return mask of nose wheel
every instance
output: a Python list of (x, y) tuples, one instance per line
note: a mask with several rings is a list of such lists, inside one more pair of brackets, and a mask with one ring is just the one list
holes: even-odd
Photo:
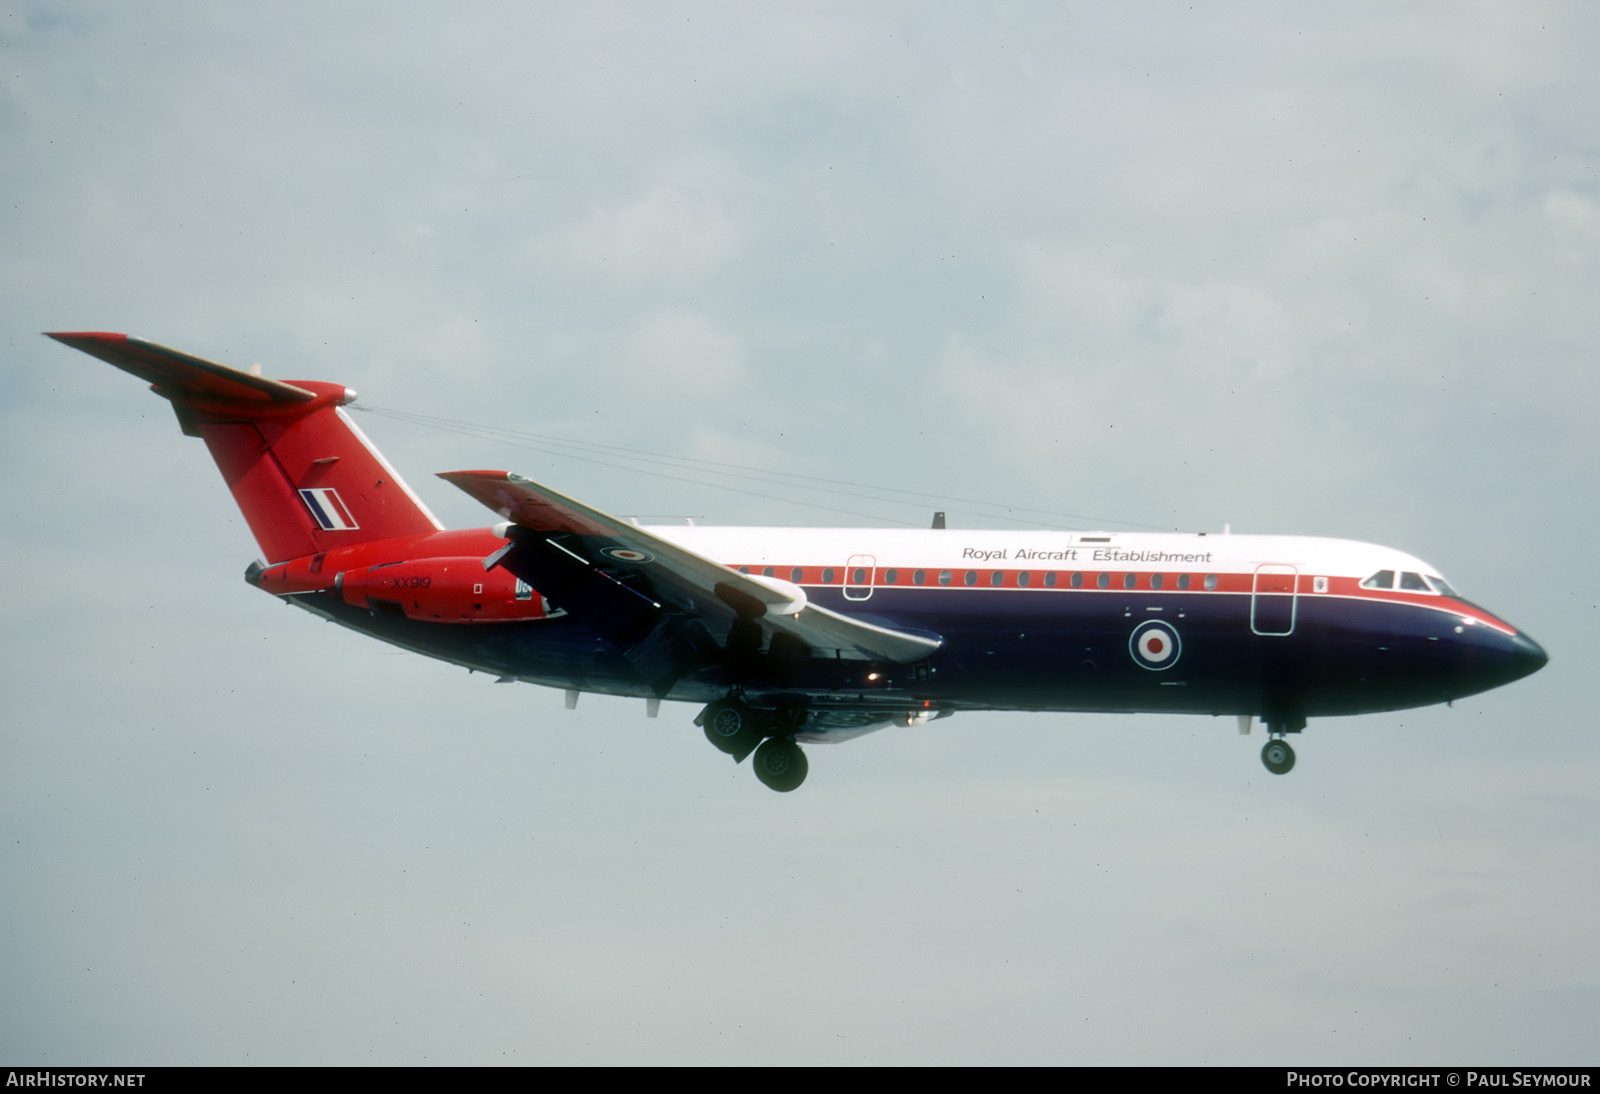
[(1296, 757), (1294, 751), (1287, 741), (1280, 739), (1272, 739), (1265, 744), (1261, 753), (1261, 759), (1267, 770), (1276, 775), (1287, 774), (1294, 766)]

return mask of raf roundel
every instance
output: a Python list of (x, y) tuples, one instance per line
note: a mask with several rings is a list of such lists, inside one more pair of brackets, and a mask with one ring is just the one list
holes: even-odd
[(601, 554), (619, 561), (640, 564), (654, 562), (654, 557), (649, 553), (630, 548), (618, 547), (601, 548)]
[(1160, 671), (1172, 667), (1178, 660), (1181, 653), (1181, 642), (1176, 631), (1172, 626), (1161, 620), (1149, 620), (1136, 627), (1129, 640), (1129, 651), (1136, 663), (1147, 670)]

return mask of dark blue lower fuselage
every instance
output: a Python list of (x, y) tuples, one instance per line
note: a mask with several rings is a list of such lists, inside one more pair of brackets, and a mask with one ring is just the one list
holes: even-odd
[[(753, 703), (801, 702), (838, 710), (983, 709), (1251, 714), (1289, 725), (1308, 717), (1384, 711), (1445, 702), (1508, 683), (1544, 665), (1545, 653), (1529, 638), (1484, 624), (1440, 601), (1437, 606), (1367, 598), (1300, 595), (1271, 615), (1248, 594), (1191, 591), (1005, 590), (881, 587), (864, 600), (847, 600), (838, 585), (806, 588), (812, 603), (900, 630), (938, 635), (944, 644), (925, 661), (909, 665), (874, 665), (858, 661), (759, 657), (738, 666), (710, 663), (678, 680), (665, 698), (709, 702), (737, 688)], [(654, 694), (620, 649), (570, 617), (522, 623), (454, 625), (414, 621), (352, 607), (331, 596), (294, 597), (298, 604), (376, 638), (480, 671), (555, 687), (646, 697)]]

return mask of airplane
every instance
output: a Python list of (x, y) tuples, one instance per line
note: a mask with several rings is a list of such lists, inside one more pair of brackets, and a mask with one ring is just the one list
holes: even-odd
[(439, 475), (499, 515), (492, 527), (447, 531), (343, 410), (356, 393), (335, 382), (272, 380), (118, 333), (63, 332), (48, 336), (141, 378), (172, 405), (183, 434), (203, 438), (266, 558), (247, 567), (247, 582), (315, 615), (399, 647), (484, 673), (565, 690), (568, 708), (585, 692), (644, 698), (653, 717), (664, 699), (705, 704), (695, 721), (712, 744), (780, 793), (798, 788), (810, 766), (801, 746), (978, 710), (1232, 714), (1245, 734), (1258, 717), (1268, 733), (1260, 758), (1272, 774), (1287, 774), (1297, 759), (1286, 737), (1304, 730), (1308, 718), (1390, 711), (1452, 701), (1524, 678), (1547, 663), (1547, 653), (1526, 634), (1458, 594), (1435, 567), (1397, 549), (1346, 540), (1290, 536), (1044, 531), (868, 528), (639, 527), (506, 470), (464, 470)]

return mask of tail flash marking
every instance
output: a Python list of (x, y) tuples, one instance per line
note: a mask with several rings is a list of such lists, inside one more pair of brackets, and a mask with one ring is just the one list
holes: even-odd
[(323, 531), (357, 530), (359, 525), (334, 488), (311, 488), (298, 490), (299, 495)]

